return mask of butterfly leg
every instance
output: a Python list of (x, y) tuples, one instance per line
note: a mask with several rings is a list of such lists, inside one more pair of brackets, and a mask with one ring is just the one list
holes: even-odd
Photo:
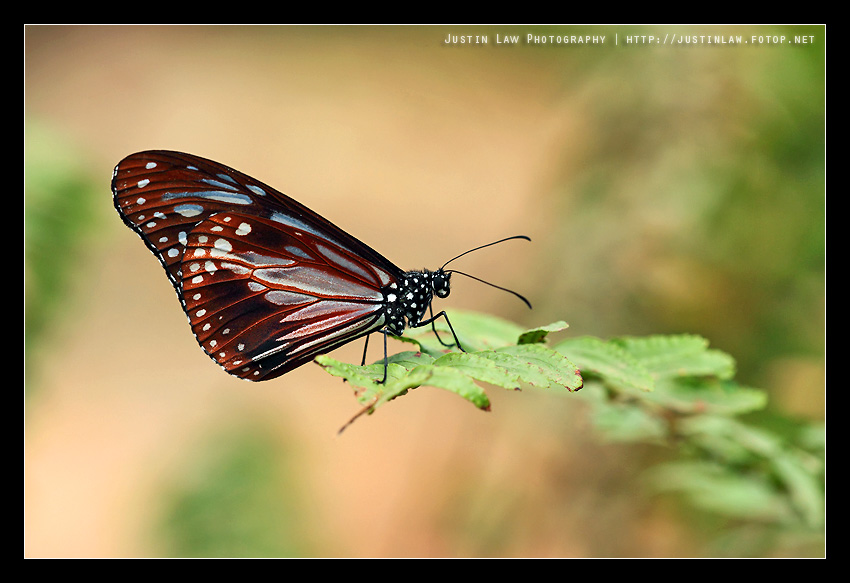
[(364, 366), (365, 364), (366, 359), (369, 340), (370, 334), (366, 334), (362, 358), (361, 362), (361, 366)]
[(429, 309), (431, 316), (430, 320), (432, 329), (435, 336), (442, 346), (449, 348), (456, 345), (455, 344), (447, 343), (442, 340), (439, 335), (436, 329), (434, 322), (435, 319), (432, 306), (429, 303)]
[[(442, 311), (437, 314), (429, 318), (418, 323), (416, 327), (424, 326), (430, 324), (431, 324), (433, 328), (433, 322), (437, 319), (442, 316), (445, 320), (451, 332), (454, 339), (455, 345), (461, 352), (466, 352), (462, 347), (455, 332), (447, 315), (445, 311)], [(446, 344), (441, 341), (444, 346), (451, 346), (450, 344)]]
[[(384, 337), (384, 374), (382, 380), (377, 384), (385, 384), (387, 377), (388, 362), (387, 345), (387, 333), (386, 329), (380, 331)], [(366, 335), (365, 339), (364, 348), (363, 354), (361, 362), (361, 366), (365, 365), (366, 358), (369, 339), (370, 335)]]
[(385, 327), (381, 332), (384, 338), (384, 374), (382, 379), (379, 384), (384, 384), (387, 379), (388, 360), (387, 349), (387, 335), (388, 333)]

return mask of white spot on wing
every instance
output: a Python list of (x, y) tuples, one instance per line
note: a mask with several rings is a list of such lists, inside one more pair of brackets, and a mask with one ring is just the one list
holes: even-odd
[(193, 204), (182, 204), (174, 207), (174, 212), (188, 218), (201, 214), (204, 210), (202, 206)]

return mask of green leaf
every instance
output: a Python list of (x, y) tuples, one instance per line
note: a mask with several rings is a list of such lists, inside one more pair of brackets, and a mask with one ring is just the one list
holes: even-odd
[[(383, 376), (383, 362), (362, 366), (358, 366), (340, 362), (327, 355), (318, 356), (315, 361), (331, 374), (345, 379), (355, 390), (355, 397), (370, 413), (379, 406), (420, 386), (427, 385), (451, 391), (471, 402), (480, 409), (489, 410), (490, 402), (484, 390), (474, 383), (474, 378), (478, 376), (489, 378), (481, 372), (482, 364), (475, 367), (468, 363), (475, 355), (461, 354), (450, 354), (443, 357), (442, 363), (438, 363), (429, 355), (421, 353), (403, 352), (388, 358), (386, 383), (380, 383)], [(453, 363), (444, 357), (459, 357), (460, 364)], [(473, 368), (477, 369), (476, 374), (468, 374)]]
[(448, 366), (440, 366), (436, 365), (423, 365), (411, 371), (411, 376), (427, 374), (427, 378), (420, 383), (450, 391), (455, 393), (474, 404), (477, 408), (490, 411), (490, 400), (482, 388), (474, 382), (472, 378), (459, 369)]
[[(693, 335), (626, 337), (607, 341), (591, 337), (568, 338), (550, 347), (545, 344), (549, 334), (565, 329), (566, 323), (558, 322), (525, 330), (509, 322), (480, 314), (460, 313), (451, 317), (461, 343), (469, 352), (448, 351), (427, 328), (411, 331), (416, 337), (399, 339), (420, 349), (388, 356), (385, 384), (383, 359), (364, 367), (341, 363), (325, 355), (315, 359), (330, 373), (348, 380), (362, 409), (349, 423), (415, 388), (428, 385), (453, 392), (483, 410), (490, 410), (490, 400), (480, 383), (515, 390), (523, 383), (543, 389), (575, 391), (584, 386), (594, 426), (607, 441), (639, 442), (681, 446), (682, 453), (690, 458), (658, 466), (649, 473), (649, 481), (660, 492), (679, 492), (700, 508), (739, 521), (750, 521), (796, 529), (818, 530), (824, 525), (823, 428), (802, 434), (799, 441), (808, 445), (812, 452), (785, 442), (770, 431), (746, 425), (736, 417), (766, 407), (766, 392), (741, 386), (732, 380), (736, 363), (722, 351), (710, 349), (706, 339)], [(440, 326), (441, 333), (450, 336), (447, 326)]]
[(613, 340), (640, 362), (643, 367), (656, 378), (683, 376), (715, 376), (722, 379), (729, 379), (734, 376), (735, 368), (734, 360), (728, 355), (720, 351), (708, 349), (708, 340), (695, 335), (656, 336), (642, 338), (626, 337)]
[[(406, 351), (388, 356), (387, 361), (390, 363), (395, 363), (403, 366), (406, 370), (410, 370), (415, 367), (420, 365), (433, 363), (436, 358), (432, 355), (420, 352)], [(380, 372), (383, 373), (383, 358), (379, 361), (375, 362), (372, 366), (376, 366), (380, 365)]]
[(451, 367), (477, 380), (508, 389), (517, 389), (519, 384), (516, 374), (511, 374), (507, 368), (500, 366), (490, 359), (477, 353), (452, 353), (442, 356), (434, 362), (435, 366)]
[[(440, 366), (426, 362), (433, 359), (429, 356), (412, 353), (404, 353), (403, 357), (394, 356), (395, 361), (387, 364), (387, 378), (385, 383), (380, 383), (383, 373), (383, 363), (359, 367), (339, 362), (326, 355), (318, 356), (315, 360), (333, 375), (344, 377), (355, 389), (355, 397), (365, 407), (338, 431), (341, 432), (363, 414), (372, 414), (377, 407), (405, 394), (411, 389), (426, 385), (444, 389), (457, 394), (484, 411), (490, 411), (490, 401), (484, 390), (475, 383), (472, 378), (459, 369), (448, 366)], [(415, 364), (423, 361), (426, 364)]]
[(647, 477), (648, 482), (659, 491), (677, 491), (688, 497), (693, 504), (705, 510), (732, 518), (783, 523), (793, 519), (793, 512), (789, 505), (786, 497), (763, 475), (757, 472), (742, 473), (731, 468), (710, 462), (698, 461), (682, 461), (667, 463), (652, 469)]
[(523, 345), (521, 344), (544, 343), (549, 333), (561, 331), (567, 329), (569, 326), (565, 321), (559, 321), (545, 326), (542, 326), (528, 330), (522, 333), (517, 340), (517, 344)]
[(669, 410), (681, 413), (738, 415), (763, 409), (767, 403), (767, 396), (764, 391), (743, 387), (732, 381), (725, 381), (712, 378), (694, 377), (663, 379), (656, 384), (656, 390), (650, 395), (646, 395), (646, 401), (660, 405)]
[(791, 447), (774, 434), (766, 429), (748, 426), (736, 419), (713, 415), (701, 415), (682, 420), (681, 433), (714, 458), (736, 466), (761, 468), (763, 473), (770, 474), (772, 481), (780, 486), (781, 491), (787, 494), (789, 504), (804, 525), (811, 527), (820, 527), (824, 520), (824, 495), (819, 476), (822, 465), (820, 460), (814, 459), (805, 452)]
[(583, 385), (583, 380), (577, 367), (563, 355), (545, 346), (538, 344), (526, 344), (500, 348), (492, 352), (478, 353), (519, 374), (520, 379), (534, 386), (541, 388), (552, 388), (559, 387), (574, 391), (580, 389)]
[(662, 442), (667, 438), (668, 428), (665, 420), (644, 408), (637, 406), (631, 401), (625, 402), (608, 398), (608, 394), (600, 382), (594, 381), (588, 381), (582, 391), (582, 395), (591, 405), (591, 418), (596, 429), (606, 441), (625, 442), (650, 442), (657, 443)]
[[(484, 347), (474, 352), (448, 352), (428, 330), (415, 329), (416, 338), (399, 338), (404, 342), (415, 344), (420, 351), (406, 351), (387, 357), (387, 382), (381, 383), (384, 372), (384, 359), (369, 365), (358, 366), (340, 362), (327, 355), (318, 356), (315, 361), (331, 374), (345, 379), (354, 390), (356, 399), (365, 407), (353, 420), (364, 414), (370, 414), (379, 406), (407, 393), (411, 389), (425, 385), (444, 389), (455, 393), (483, 410), (490, 410), (490, 400), (483, 388), (476, 383), (485, 383), (507, 389), (518, 389), (522, 382), (543, 388), (562, 388), (572, 391), (581, 388), (583, 382), (577, 367), (563, 355), (541, 344), (548, 333), (564, 329), (566, 323), (558, 322), (529, 330), (524, 333), (520, 327), (500, 319), (479, 314), (461, 313), (459, 317), (451, 316), (463, 348)], [(528, 343), (513, 346), (517, 339)]]
[[(321, 355), (316, 357), (315, 361), (329, 373), (335, 376), (345, 379), (355, 390), (355, 396), (361, 404), (372, 403), (385, 396), (392, 379), (396, 379), (406, 375), (408, 370), (414, 367), (391, 362), (387, 366), (387, 383), (379, 383), (383, 376), (384, 363), (359, 366), (338, 361), (327, 355)], [(406, 355), (412, 353), (401, 353)]]
[(590, 374), (602, 378), (606, 382), (624, 390), (635, 389), (639, 391), (652, 391), (654, 387), (654, 379), (638, 360), (620, 345), (591, 337), (581, 337), (563, 341), (554, 346), (555, 350), (565, 355), (578, 364), (583, 374)]
[(772, 466), (776, 474), (787, 490), (792, 503), (806, 525), (813, 527), (819, 527), (823, 525), (825, 520), (824, 505), (824, 494), (819, 482), (799, 457), (790, 452), (784, 451), (772, 459)]

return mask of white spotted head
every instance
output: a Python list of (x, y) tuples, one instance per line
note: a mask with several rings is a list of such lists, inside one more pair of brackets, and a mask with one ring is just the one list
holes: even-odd
[(432, 274), (432, 287), (435, 295), (440, 298), (445, 298), (449, 296), (450, 292), (450, 284), (451, 272), (446, 272), (441, 269)]

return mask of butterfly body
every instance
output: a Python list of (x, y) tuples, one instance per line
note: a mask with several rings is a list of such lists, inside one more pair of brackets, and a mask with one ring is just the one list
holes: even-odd
[(385, 311), (387, 328), (393, 335), (400, 336), (406, 327), (418, 327), (423, 320), (426, 312), (430, 307), (433, 296), (446, 297), (449, 292), (449, 280), (450, 274), (445, 274), (442, 270), (434, 271), (425, 270), (421, 271), (409, 271), (403, 274), (399, 281), (393, 283), (385, 290), (386, 296)]
[(400, 336), (406, 328), (427, 325), (445, 313), (425, 318), (434, 296), (448, 297), (450, 274), (444, 270), (402, 271), (382, 255), (311, 210), (273, 188), (227, 166), (189, 154), (167, 151), (147, 151), (129, 155), (114, 168), (112, 183), (114, 206), (125, 223), (136, 232), (161, 263), (179, 298), (197, 340), (205, 352), (227, 372), (244, 379), (259, 381), (275, 378), (353, 340), (378, 331)]

